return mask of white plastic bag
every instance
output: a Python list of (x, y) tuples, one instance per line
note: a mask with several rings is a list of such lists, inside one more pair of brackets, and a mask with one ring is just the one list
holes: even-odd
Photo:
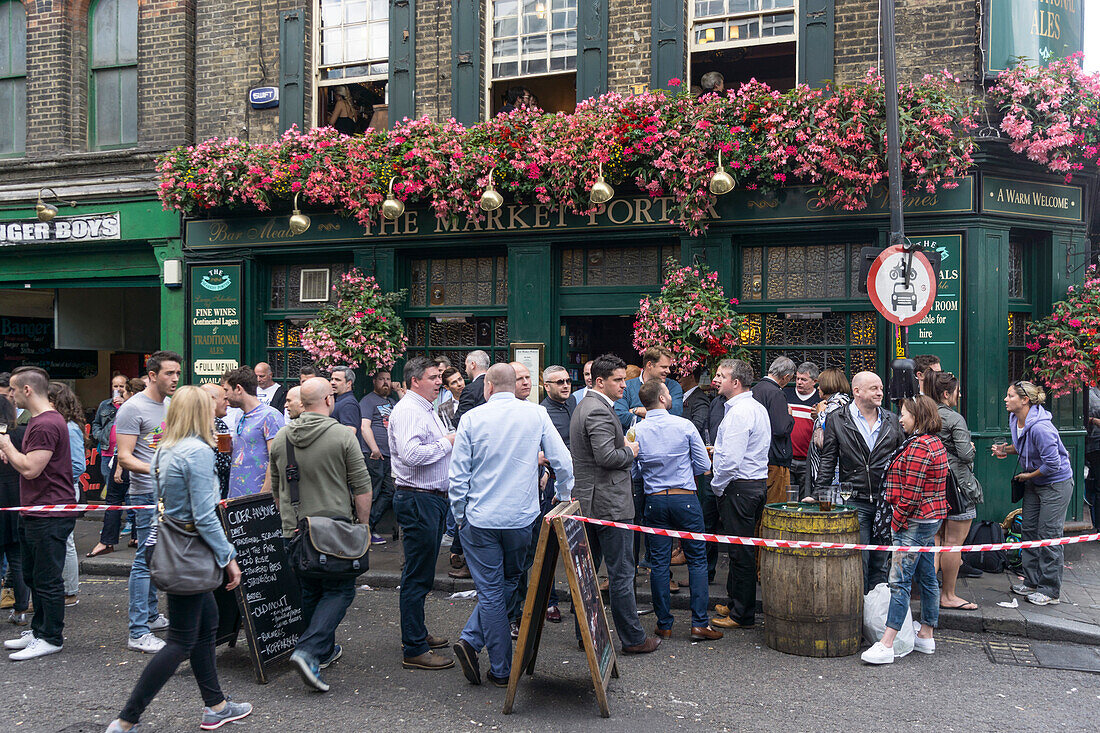
[[(880, 583), (864, 596), (863, 636), (871, 644), (881, 639), (885, 629), (891, 594), (888, 584)], [(893, 648), (895, 657), (903, 657), (907, 655), (913, 650), (915, 635), (913, 627), (911, 610), (907, 609), (905, 618), (894, 642)]]

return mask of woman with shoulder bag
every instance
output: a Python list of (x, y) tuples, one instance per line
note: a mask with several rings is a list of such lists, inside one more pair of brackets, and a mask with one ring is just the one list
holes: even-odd
[[(925, 395), (902, 402), (900, 423), (909, 436), (890, 460), (884, 479), (883, 495), (885, 502), (893, 507), (891, 522), (892, 540), (895, 545), (929, 547), (947, 513), (946, 480), (949, 471), (947, 453), (939, 437), (941, 421), (935, 402)], [(894, 552), (889, 573), (891, 597), (883, 638), (862, 654), (861, 659), (868, 664), (888, 664), (894, 661), (893, 643), (905, 620), (910, 607), (911, 589), (914, 581), (919, 585), (921, 596), (921, 617), (913, 649), (924, 654), (934, 654), (933, 630), (938, 623), (940, 596), (932, 554), (924, 552)]]
[[(1058, 539), (1063, 536), (1065, 518), (1074, 487), (1072, 469), (1067, 451), (1052, 420), (1051, 413), (1041, 406), (1046, 396), (1043, 389), (1028, 381), (1017, 381), (1008, 388), (1004, 402), (1009, 413), (1012, 445), (999, 444), (991, 447), (992, 456), (1003, 459), (1010, 454), (1018, 454), (1021, 472), (1013, 479), (1024, 483), (1022, 514), (1022, 540)], [(1064, 560), (1062, 546), (1021, 550), (1024, 582), (1012, 585), (1013, 593), (1026, 596), (1028, 601), (1036, 605), (1059, 603)]]
[[(195, 530), (212, 552), (213, 559), (229, 578), (225, 590), (232, 590), (240, 583), (241, 575), (235, 559), (236, 551), (228, 541), (216, 513), (219, 494), (218, 480), (214, 471), (213, 403), (204, 391), (195, 386), (182, 386), (176, 392), (166, 412), (165, 430), (152, 464), (155, 486), (162, 502), (164, 520)], [(215, 641), (218, 624), (218, 612), (212, 591), (189, 595), (179, 595), (168, 591), (169, 623), (166, 644), (146, 666), (120, 716), (107, 728), (107, 733), (131, 730), (154, 697), (173, 675), (181, 662), (188, 658), (204, 702), (200, 728), (211, 731), (252, 712), (251, 704), (231, 702), (220, 690), (215, 661)], [(166, 532), (165, 523), (156, 532)]]
[[(983, 501), (982, 489), (974, 474), (973, 468), (976, 450), (965, 419), (956, 410), (961, 392), (958, 379), (951, 373), (928, 370), (925, 375), (924, 392), (936, 401), (942, 424), (939, 436), (947, 452), (950, 471), (949, 479), (954, 481), (961, 504), (954, 513), (948, 515), (937, 537), (937, 544), (952, 546), (964, 545), (972, 523), (976, 516), (976, 506)], [(941, 609), (976, 610), (979, 606), (956, 595), (956, 585), (962, 563), (961, 553), (939, 553), (938, 558), (942, 574), (941, 597)]]

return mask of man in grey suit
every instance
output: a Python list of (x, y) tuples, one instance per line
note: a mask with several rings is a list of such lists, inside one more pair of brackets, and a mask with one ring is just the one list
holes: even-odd
[[(596, 358), (592, 366), (592, 386), (577, 406), (570, 422), (570, 447), (573, 459), (575, 483), (572, 498), (580, 503), (582, 515), (610, 521), (631, 522), (635, 515), (630, 468), (638, 452), (638, 443), (625, 441), (622, 427), (613, 410), (613, 403), (622, 397), (626, 382), (625, 363), (613, 354)], [(611, 610), (624, 653), (631, 654), (649, 653), (657, 649), (661, 639), (647, 636), (638, 619), (634, 589), (635, 573), (632, 532), (616, 528), (588, 525), (587, 532), (595, 564), (599, 565), (601, 554), (607, 569)]]

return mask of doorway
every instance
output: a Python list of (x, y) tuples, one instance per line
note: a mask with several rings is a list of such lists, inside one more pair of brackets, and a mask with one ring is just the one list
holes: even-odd
[(637, 362), (638, 358), (632, 344), (633, 334), (633, 315), (608, 315), (606, 316), (586, 316), (566, 317), (562, 319), (564, 341), (562, 351), (566, 357), (566, 366), (575, 388), (584, 387), (583, 366), (587, 361), (606, 353), (612, 353), (624, 359), (628, 364)]

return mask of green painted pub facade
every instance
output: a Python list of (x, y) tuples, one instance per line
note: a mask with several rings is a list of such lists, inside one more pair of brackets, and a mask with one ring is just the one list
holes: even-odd
[[(187, 220), (184, 243), (189, 299), (188, 357), (195, 381), (215, 378), (227, 361), (271, 362), (277, 379), (291, 382), (309, 358), (297, 340), (303, 324), (326, 302), (333, 280), (352, 266), (374, 275), (385, 290), (407, 290), (404, 310), (411, 353), (446, 354), (459, 366), (470, 349), (484, 348), (496, 362), (510, 359), (510, 344), (542, 345), (542, 365), (564, 364), (578, 383), (584, 360), (609, 350), (638, 362), (630, 338), (639, 298), (659, 291), (666, 259), (709, 266), (748, 318), (743, 337), (756, 371), (780, 354), (853, 373), (867, 368), (885, 376), (896, 347), (894, 327), (878, 315), (858, 285), (861, 248), (886, 246), (888, 234), (887, 200), (882, 195), (861, 213), (821, 209), (804, 188), (790, 187), (773, 196), (737, 190), (714, 204), (705, 236), (691, 237), (669, 220), (667, 199), (638, 197), (622, 192), (595, 215), (582, 217), (510, 201), (483, 221), (442, 222), (428, 210), (409, 210), (395, 222), (378, 220), (368, 227), (331, 214), (311, 212), (312, 226), (299, 236), (289, 232), (286, 215)], [(1008, 433), (1003, 401), (1006, 386), (1024, 372), (1026, 321), (1044, 315), (1070, 284), (1081, 280), (1091, 252), (1086, 230), (1092, 181), (1076, 180), (1071, 186), (1032, 167), (1021, 173), (1020, 159), (1003, 151), (982, 154), (973, 172), (954, 189), (910, 194), (906, 200), (906, 234), (941, 254), (939, 294), (932, 313), (909, 331), (912, 353), (934, 353), (962, 378), (962, 408), (978, 446), (978, 475), (986, 489), (983, 517), (1003, 517), (1011, 508), (1007, 483), (1014, 466), (989, 458), (988, 446)], [(1081, 519), (1084, 436), (1079, 400), (1066, 398), (1052, 405), (1075, 464), (1078, 483), (1070, 518)]]

